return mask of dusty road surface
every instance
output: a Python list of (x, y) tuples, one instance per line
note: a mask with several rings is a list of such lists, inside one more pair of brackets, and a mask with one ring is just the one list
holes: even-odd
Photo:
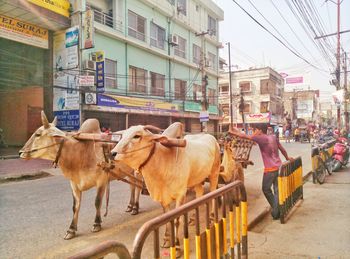
[(279, 220), (273, 221), (271, 217), (267, 217), (248, 233), (249, 237), (249, 258), (337, 258), (350, 258), (350, 169), (346, 168), (339, 172), (327, 177), (324, 185), (314, 184), (310, 181), (304, 185), (304, 199), (292, 212), (286, 223), (282, 225)]

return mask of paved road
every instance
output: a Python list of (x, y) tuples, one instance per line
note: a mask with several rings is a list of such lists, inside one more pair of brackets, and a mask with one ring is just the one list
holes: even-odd
[[(78, 226), (78, 237), (68, 242), (62, 239), (70, 223), (71, 217), (72, 198), (69, 183), (61, 174), (33, 181), (14, 182), (0, 185), (0, 216), (2, 224), (0, 224), (0, 254), (5, 258), (61, 258), (74, 253), (92, 244), (96, 244), (107, 239), (117, 239), (126, 244), (131, 251), (133, 240), (138, 229), (143, 223), (161, 213), (162, 211), (159, 205), (146, 196), (141, 196), (141, 214), (134, 216), (124, 213), (125, 206), (127, 205), (129, 192), (127, 184), (120, 182), (112, 182), (111, 197), (108, 217), (104, 219), (103, 230), (99, 233), (90, 233), (95, 211), (94, 204), (95, 189), (84, 193)], [(258, 148), (254, 147), (250, 156), (256, 165), (249, 167), (245, 174), (245, 183), (248, 194), (248, 218), (252, 219), (257, 213), (269, 206), (261, 194), (262, 163)], [(294, 143), (285, 145), (291, 156), (303, 155), (304, 166), (304, 174), (311, 168), (309, 155), (311, 147), (307, 144)], [(11, 160), (0, 161), (0, 168), (11, 168), (3, 165)]]

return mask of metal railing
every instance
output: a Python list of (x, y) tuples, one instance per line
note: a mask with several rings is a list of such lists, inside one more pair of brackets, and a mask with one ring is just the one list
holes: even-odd
[[(124, 245), (115, 241), (106, 241), (96, 246), (83, 251), (71, 257), (75, 259), (88, 258), (102, 258), (110, 253), (114, 253), (123, 258), (160, 258), (160, 245), (159, 238), (160, 228), (170, 223), (171, 227), (170, 232), (170, 258), (174, 259), (178, 256), (176, 248), (175, 223), (176, 219), (182, 219), (183, 225), (183, 257), (186, 259), (190, 258), (191, 247), (193, 252), (192, 258), (236, 258), (247, 258), (248, 252), (247, 223), (247, 197), (245, 187), (241, 181), (236, 181), (189, 202), (180, 207), (170, 211), (147, 222), (139, 229), (134, 240), (133, 247), (133, 251), (131, 255), (126, 253)], [(149, 255), (142, 255), (142, 250), (146, 240), (153, 232), (153, 256)], [(195, 229), (193, 234), (189, 228), (189, 219), (188, 214), (194, 211), (195, 217), (194, 216)], [(214, 206), (213, 225), (210, 219), (210, 212), (209, 208), (212, 201), (214, 201)], [(205, 218), (200, 216), (200, 211), (204, 207)], [(190, 243), (190, 238), (191, 234), (195, 241)], [(234, 192), (239, 199), (233, 200)], [(205, 219), (204, 225), (201, 219)], [(218, 202), (222, 202), (221, 207)]]
[(279, 208), (280, 212), (280, 222), (283, 224), (288, 213), (293, 207), (299, 199), (303, 199), (303, 185), (302, 166), (302, 162), (301, 157), (297, 157), (294, 161), (290, 161), (283, 163), (279, 170), (278, 183)]

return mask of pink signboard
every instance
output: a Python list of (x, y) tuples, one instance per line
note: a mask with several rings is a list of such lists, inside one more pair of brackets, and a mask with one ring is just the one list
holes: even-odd
[(303, 83), (303, 77), (301, 76), (299, 77), (290, 77), (286, 78), (286, 84), (292, 84)]

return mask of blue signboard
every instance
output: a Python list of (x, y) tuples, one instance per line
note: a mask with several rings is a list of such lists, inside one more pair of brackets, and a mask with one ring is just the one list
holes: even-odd
[(60, 111), (54, 111), (54, 116), (57, 116), (57, 128), (61, 129), (62, 130), (78, 130), (80, 126), (80, 114), (79, 110), (62, 110)]
[(104, 61), (99, 61), (97, 62), (96, 63), (96, 88), (97, 92), (102, 93), (105, 91), (105, 84), (104, 67)]

